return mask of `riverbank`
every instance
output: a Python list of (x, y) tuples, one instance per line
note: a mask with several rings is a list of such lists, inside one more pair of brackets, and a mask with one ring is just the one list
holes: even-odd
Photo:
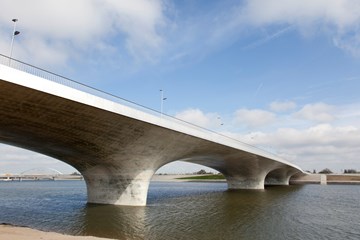
[(356, 184), (354, 185), (360, 184), (360, 174), (307, 174), (309, 175), (299, 176), (300, 177), (290, 179), (290, 184)]
[(9, 225), (0, 224), (0, 239), (23, 240), (110, 240), (107, 238), (101, 238), (89, 236), (75, 236), (65, 235), (57, 233), (51, 232), (45, 232), (25, 227), (21, 227)]
[[(307, 175), (303, 175), (298, 177), (294, 177), (290, 179), (290, 184), (356, 184), (360, 184), (360, 174), (309, 174)], [(159, 175), (157, 174), (153, 176), (152, 181), (169, 182), (226, 182), (225, 178), (221, 175), (213, 174), (212, 175), (206, 174), (196, 175), (198, 174), (192, 174), (174, 175), (170, 174), (164, 175)]]
[(192, 178), (202, 176), (210, 176), (208, 175), (207, 175), (189, 174), (156, 174), (152, 177), (151, 181), (160, 182), (186, 182), (190, 180)]

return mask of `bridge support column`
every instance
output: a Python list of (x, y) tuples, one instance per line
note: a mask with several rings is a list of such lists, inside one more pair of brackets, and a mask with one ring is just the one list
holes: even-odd
[(264, 182), (266, 174), (267, 173), (261, 172), (260, 173), (254, 174), (235, 175), (229, 176), (231, 175), (225, 175), (227, 181), (228, 187), (228, 189), (264, 189)]
[(101, 167), (96, 167), (90, 170), (87, 170), (82, 173), (86, 182), (87, 188), (88, 203), (108, 204), (136, 206), (145, 206), (146, 204), (148, 189), (151, 178), (155, 172), (151, 170), (144, 170), (140, 172), (133, 172), (116, 169), (112, 169)]

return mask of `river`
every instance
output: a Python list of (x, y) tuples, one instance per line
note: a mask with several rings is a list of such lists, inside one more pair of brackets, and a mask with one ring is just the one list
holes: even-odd
[(264, 239), (268, 240), (295, 239), (317, 240), (322, 239), (360, 239), (360, 185), (299, 185), (275, 187), (271, 187), (261, 190), (228, 191), (225, 183), (183, 182), (151, 182), (148, 197), (148, 205), (144, 207), (136, 207), (86, 204), (86, 184), (82, 181), (24, 181), (22, 182), (0, 182), (0, 223), (6, 223), (74, 235), (88, 235), (120, 239), (152, 239), (156, 240), (187, 239), (247, 239), (251, 240)]

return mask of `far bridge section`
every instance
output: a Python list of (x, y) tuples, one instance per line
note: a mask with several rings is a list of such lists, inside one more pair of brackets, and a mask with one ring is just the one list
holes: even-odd
[(288, 185), (291, 176), (304, 173), (300, 168), (268, 152), (219, 134), (135, 104), (43, 70), (1, 55), (0, 60), (0, 142), (34, 151), (58, 159), (75, 167), (83, 176), (87, 186), (88, 202), (94, 203), (128, 205), (146, 205), (148, 187), (152, 176), (162, 165), (179, 160), (200, 164), (217, 170), (225, 176), (229, 189), (263, 189), (265, 184)]
[(59, 180), (81, 180), (84, 178), (78, 173), (68, 174), (64, 174), (53, 168), (42, 167), (38, 168), (35, 168), (29, 169), (18, 174), (14, 174), (8, 173), (4, 174), (0, 174), (0, 181), (24, 181), (29, 180), (33, 181), (44, 180), (54, 180), (52, 181)]
[(83, 178), (81, 175), (65, 174), (58, 175), (48, 174), (0, 174), (0, 181), (48, 181), (67, 180), (83, 180)]

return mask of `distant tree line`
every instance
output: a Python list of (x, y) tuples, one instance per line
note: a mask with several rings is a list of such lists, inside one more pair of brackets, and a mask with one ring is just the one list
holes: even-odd
[(326, 168), (322, 170), (318, 173), (323, 174), (332, 174), (333, 173), (330, 169)]
[(200, 174), (198, 175), (203, 174), (214, 174), (210, 172), (207, 172), (203, 169), (202, 169), (196, 172), (193, 173), (196, 174)]
[[(358, 170), (352, 169), (345, 169), (343, 172), (343, 174), (353, 174), (360, 173), (360, 172), (356, 171)], [(326, 168), (318, 172), (320, 174), (333, 174), (333, 171), (328, 168)], [(212, 172), (208, 172), (203, 169), (202, 169), (198, 171), (193, 173), (194, 174), (200, 175), (203, 174), (215, 174)], [(311, 172), (314, 174), (316, 174), (317, 173), (315, 169)], [(311, 173), (310, 171), (306, 171), (306, 172)]]
[[(360, 173), (360, 172), (356, 171), (358, 170), (352, 169), (345, 169), (343, 172), (343, 174), (355, 174)], [(320, 174), (330, 174), (334, 173), (328, 168), (326, 168), (318, 172)], [(316, 170), (315, 169), (311, 172), (314, 174), (316, 174)], [(311, 173), (310, 171), (306, 171), (306, 172)]]
[(208, 174), (209, 176), (209, 174), (214, 175), (222, 175), (220, 172), (216, 173), (208, 171), (210, 172), (205, 171), (207, 170), (202, 169), (196, 172), (193, 172), (193, 174), (200, 175), (204, 174)]

